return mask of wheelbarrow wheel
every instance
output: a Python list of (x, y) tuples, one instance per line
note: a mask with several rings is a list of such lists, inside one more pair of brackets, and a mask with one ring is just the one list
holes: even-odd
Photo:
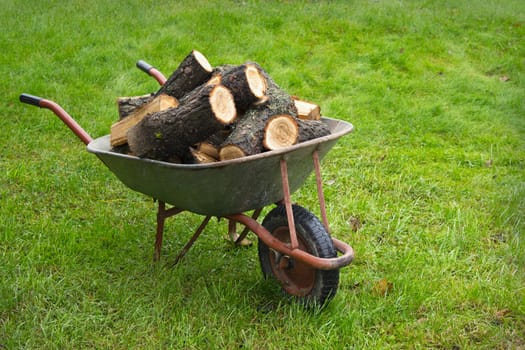
[[(259, 258), (263, 274), (267, 279), (274, 278), (281, 286), (283, 291), (306, 306), (324, 305), (335, 296), (339, 282), (339, 269), (331, 270), (321, 270), (282, 254), (268, 247), (263, 241), (259, 239), (258, 248)], [(330, 237), (324, 226), (316, 216), (301, 206), (292, 205), (299, 249), (321, 258), (334, 258), (337, 254)], [(287, 215), (285, 205), (279, 205), (267, 214), (262, 224), (274, 237), (285, 243), (289, 243), (290, 239)]]

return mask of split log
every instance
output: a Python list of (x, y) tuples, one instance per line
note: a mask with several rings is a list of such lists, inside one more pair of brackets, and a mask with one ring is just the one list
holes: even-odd
[(285, 114), (295, 117), (297, 114), (297, 110), (291, 96), (287, 92), (280, 88), (270, 76), (261, 68), (255, 63), (250, 63), (261, 71), (267, 83), (266, 100), (262, 103), (252, 106), (235, 125), (233, 130), (221, 147), (219, 152), (220, 160), (227, 160), (255, 154), (264, 151), (263, 142), (265, 125), (269, 118), (275, 115)]
[(127, 143), (127, 133), (129, 129), (140, 122), (146, 115), (172, 108), (177, 107), (179, 103), (176, 98), (165, 94), (161, 94), (140, 107), (137, 108), (125, 118), (116, 123), (111, 126), (110, 142), (113, 147), (122, 145)]
[(146, 94), (146, 95), (130, 97), (119, 97), (117, 100), (119, 119), (122, 119), (126, 117), (131, 113), (137, 108), (149, 102), (154, 98), (154, 94)]
[(307, 141), (321, 137), (329, 135), (331, 132), (328, 126), (321, 121), (313, 120), (306, 120), (298, 119), (297, 122), (299, 127), (299, 131), (298, 142), (299, 143)]
[(197, 146), (196, 151), (197, 151), (202, 154), (206, 155), (216, 160), (220, 159), (219, 158), (219, 151), (218, 147), (212, 144), (205, 141), (204, 142), (200, 142)]
[(193, 148), (190, 148), (190, 152), (193, 159), (194, 160), (190, 163), (199, 164), (206, 164), (216, 162), (218, 161), (218, 159), (213, 157), (208, 154)]
[(228, 88), (232, 93), (234, 97), (236, 107), (239, 114), (243, 114), (250, 106), (264, 97), (267, 87), (267, 82), (260, 69), (253, 64), (244, 64), (239, 66), (230, 66), (222, 70), (220, 74), (215, 77), (220, 76), (221, 84)]
[(211, 78), (213, 69), (209, 62), (203, 54), (196, 50), (193, 50), (181, 63), (178, 67), (167, 80), (163, 86), (159, 89), (155, 95), (166, 94), (174, 97), (180, 100), (185, 95)]
[(295, 105), (297, 109), (298, 113), (298, 118), (308, 120), (319, 120), (321, 119), (320, 108), (319, 106), (313, 103), (307, 101), (301, 100), (295, 97), (293, 97)]
[(276, 150), (291, 146), (297, 143), (299, 135), (299, 126), (296, 118), (285, 114), (273, 116), (267, 121), (264, 130), (263, 144), (266, 149), (271, 150)]
[(193, 90), (181, 100), (179, 107), (147, 115), (144, 119), (128, 131), (128, 144), (136, 156), (160, 160), (166, 160), (174, 156), (184, 160), (191, 146), (206, 139), (216, 133), (235, 120), (237, 116), (233, 97), (230, 91), (222, 85), (211, 85), (205, 84)]
[(228, 128), (218, 132), (214, 134), (204, 141), (198, 143), (195, 147), (197, 151), (205, 154), (217, 160), (221, 159), (220, 158), (219, 153), (220, 146), (226, 139), (231, 132)]

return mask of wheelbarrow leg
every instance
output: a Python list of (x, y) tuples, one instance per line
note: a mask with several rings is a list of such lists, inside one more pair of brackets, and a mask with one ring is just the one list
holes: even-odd
[(206, 216), (197, 230), (190, 240), (186, 244), (180, 252), (176, 258), (172, 265), (176, 265), (181, 260), (191, 247), (203, 231), (206, 226), (211, 218), (211, 216)]
[(163, 238), (164, 224), (165, 218), (163, 214), (165, 210), (165, 203), (160, 201), (159, 201), (158, 205), (157, 220), (157, 228), (155, 244), (154, 259), (154, 261), (158, 261), (160, 258), (160, 253), (162, 245)]
[(155, 245), (154, 257), (154, 261), (160, 260), (160, 254), (162, 246), (164, 228), (164, 224), (166, 219), (183, 211), (184, 210), (174, 207), (166, 210), (165, 202), (159, 200), (158, 204), (157, 219), (157, 227)]
[(236, 222), (232, 220), (228, 220), (228, 234), (229, 240), (238, 246), (249, 246), (252, 244), (249, 240), (245, 239), (246, 234), (245, 236), (241, 238), (241, 237), (237, 232), (237, 227)]
[(283, 192), (284, 199), (283, 200), (286, 210), (287, 217), (289, 228), (290, 241), (291, 249), (293, 250), (299, 247), (296, 231), (293, 213), (291, 199), (288, 177), (287, 164), (285, 159), (281, 159), (280, 163), (281, 171), (281, 176)]
[(313, 154), (313, 159), (315, 171), (318, 196), (320, 206), (321, 218), (327, 232), (331, 234), (328, 222), (326, 211), (326, 206), (324, 197), (320, 167), (319, 155), (316, 149)]
[[(241, 233), (237, 238), (235, 241), (235, 244), (240, 245), (242, 245), (242, 243), (245, 239), (247, 235), (250, 231), (250, 227), (246, 226), (245, 227)], [(252, 219), (257, 220), (261, 213), (262, 212), (262, 208), (261, 208), (254, 210), (254, 211), (252, 215)]]

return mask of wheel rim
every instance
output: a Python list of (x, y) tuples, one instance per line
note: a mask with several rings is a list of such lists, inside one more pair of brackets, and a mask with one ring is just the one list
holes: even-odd
[[(305, 263), (296, 260), (291, 257), (282, 254), (270, 248), (269, 253), (270, 264), (273, 274), (287, 293), (297, 296), (307, 296), (315, 285), (316, 269)], [(289, 228), (283, 226), (274, 230), (272, 234), (283, 243), (290, 243)], [(301, 236), (297, 234), (298, 245), (300, 250), (311, 253)]]

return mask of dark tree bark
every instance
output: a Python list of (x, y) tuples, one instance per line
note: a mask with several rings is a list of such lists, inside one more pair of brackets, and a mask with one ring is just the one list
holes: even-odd
[(146, 116), (143, 120), (128, 131), (128, 143), (133, 153), (140, 157), (162, 160), (168, 160), (174, 157), (184, 159), (189, 151), (189, 147), (194, 145), (208, 138), (222, 129), (228, 124), (234, 121), (236, 117), (236, 112), (233, 97), (228, 89), (221, 85), (202, 85), (183, 98), (178, 108), (172, 108)]
[[(255, 63), (250, 63), (261, 71), (267, 83), (266, 98), (264, 102), (252, 106), (235, 125), (230, 135), (225, 141), (220, 149), (220, 160), (232, 159), (244, 156), (256, 154), (264, 151), (263, 141), (264, 135), (264, 128), (268, 119), (275, 115), (284, 114), (295, 117), (298, 113), (294, 102), (291, 96), (277, 85), (271, 77), (261, 68)], [(230, 70), (230, 67), (225, 68)]]
[(221, 84), (228, 88), (233, 94), (237, 110), (239, 114), (242, 114), (251, 106), (265, 96), (267, 85), (266, 80), (259, 68), (252, 64), (245, 64), (238, 66), (230, 66), (224, 69), (219, 73)]
[(200, 85), (208, 81), (211, 77), (213, 69), (206, 58), (199, 51), (193, 50), (181, 63), (168, 79), (164, 85), (159, 89), (155, 95), (167, 94), (180, 100), (185, 95)]
[(220, 160), (224, 160), (233, 159), (245, 156), (259, 153), (263, 151), (262, 143), (262, 139), (264, 135), (264, 129), (265, 121), (271, 116), (272, 112), (268, 109), (263, 108), (263, 106), (259, 106), (248, 110), (240, 121), (235, 126), (233, 130), (220, 147), (219, 154)]
[(267, 72), (258, 64), (254, 62), (247, 63), (254, 66), (260, 70), (266, 80), (267, 86), (266, 94), (268, 99), (265, 103), (269, 109), (272, 109), (274, 114), (288, 114), (296, 118), (298, 115), (297, 109), (293, 98), (273, 80)]
[(331, 133), (329, 128), (322, 121), (314, 120), (306, 120), (298, 119), (297, 121), (299, 128), (299, 132), (298, 143), (329, 135)]

